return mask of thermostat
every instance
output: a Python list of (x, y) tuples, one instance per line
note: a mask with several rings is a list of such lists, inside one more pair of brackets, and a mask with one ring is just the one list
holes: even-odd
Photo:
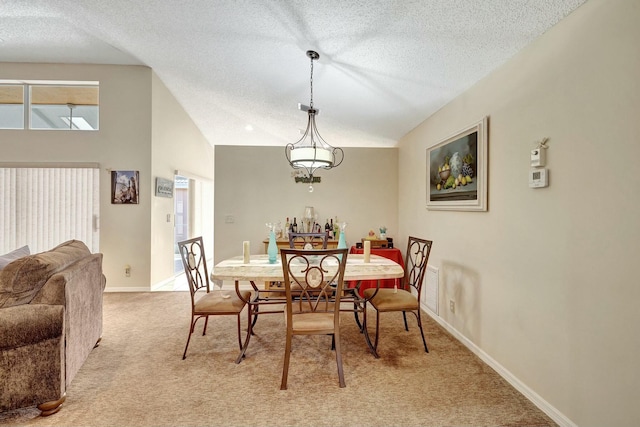
[(545, 150), (539, 147), (535, 149), (531, 150), (531, 167), (541, 167), (545, 166), (546, 159), (545, 154)]
[(529, 171), (529, 187), (534, 188), (548, 187), (548, 169), (533, 169)]

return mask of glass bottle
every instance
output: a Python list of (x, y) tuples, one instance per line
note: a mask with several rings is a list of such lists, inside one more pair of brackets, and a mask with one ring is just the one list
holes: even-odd
[(271, 223), (266, 224), (269, 229), (269, 241), (267, 251), (269, 263), (272, 264), (276, 263), (277, 259), (278, 252), (278, 248), (276, 243), (275, 232), (275, 224)]
[[(337, 247), (339, 249), (347, 248), (346, 240), (344, 231), (348, 223), (344, 222), (340, 224), (339, 229), (340, 227), (340, 232), (339, 239)], [(337, 226), (337, 221), (336, 224)]]
[(284, 232), (284, 237), (287, 241), (289, 237), (290, 227), (289, 217), (286, 217), (285, 227)]
[(297, 224), (296, 217), (294, 217), (294, 221), (292, 227), (292, 231), (293, 233), (297, 233), (297, 229), (298, 225)]

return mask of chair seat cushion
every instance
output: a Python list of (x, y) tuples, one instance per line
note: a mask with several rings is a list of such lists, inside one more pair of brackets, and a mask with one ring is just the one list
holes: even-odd
[[(204, 314), (208, 313), (217, 314), (236, 314), (241, 312), (245, 306), (245, 302), (239, 298), (235, 291), (223, 291), (223, 294), (219, 291), (214, 291), (205, 294), (196, 301), (195, 306), (195, 314)], [(247, 291), (241, 291), (241, 295), (248, 301), (251, 297), (251, 291), (245, 290)], [(223, 298), (222, 294), (231, 296), (228, 298)]]
[[(292, 319), (292, 328), (294, 333), (314, 334), (333, 333), (334, 329), (334, 313), (318, 312), (312, 312), (310, 313), (303, 313), (293, 314)], [(285, 313), (285, 324), (286, 322), (286, 311)]]
[[(373, 298), (369, 301), (377, 310), (382, 312), (387, 311), (402, 311), (417, 310), (419, 306), (417, 299), (413, 294), (407, 291), (399, 289), (394, 293), (394, 289), (384, 288), (380, 288)], [(374, 288), (369, 288), (364, 291), (364, 297), (369, 299), (373, 295), (376, 289)]]

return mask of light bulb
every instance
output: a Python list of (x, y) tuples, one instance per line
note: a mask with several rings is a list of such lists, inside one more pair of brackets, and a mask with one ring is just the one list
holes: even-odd
[(314, 191), (313, 185), (310, 184), (308, 188), (308, 190), (310, 193)]

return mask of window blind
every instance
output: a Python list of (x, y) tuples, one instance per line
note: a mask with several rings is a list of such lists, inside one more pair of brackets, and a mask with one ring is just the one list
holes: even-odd
[(31, 253), (46, 251), (63, 242), (71, 239), (82, 240), (92, 252), (99, 252), (99, 168), (71, 167), (60, 168), (56, 167), (9, 167), (0, 169), (0, 230), (1, 236), (0, 253), (5, 253), (22, 246), (29, 245)]

